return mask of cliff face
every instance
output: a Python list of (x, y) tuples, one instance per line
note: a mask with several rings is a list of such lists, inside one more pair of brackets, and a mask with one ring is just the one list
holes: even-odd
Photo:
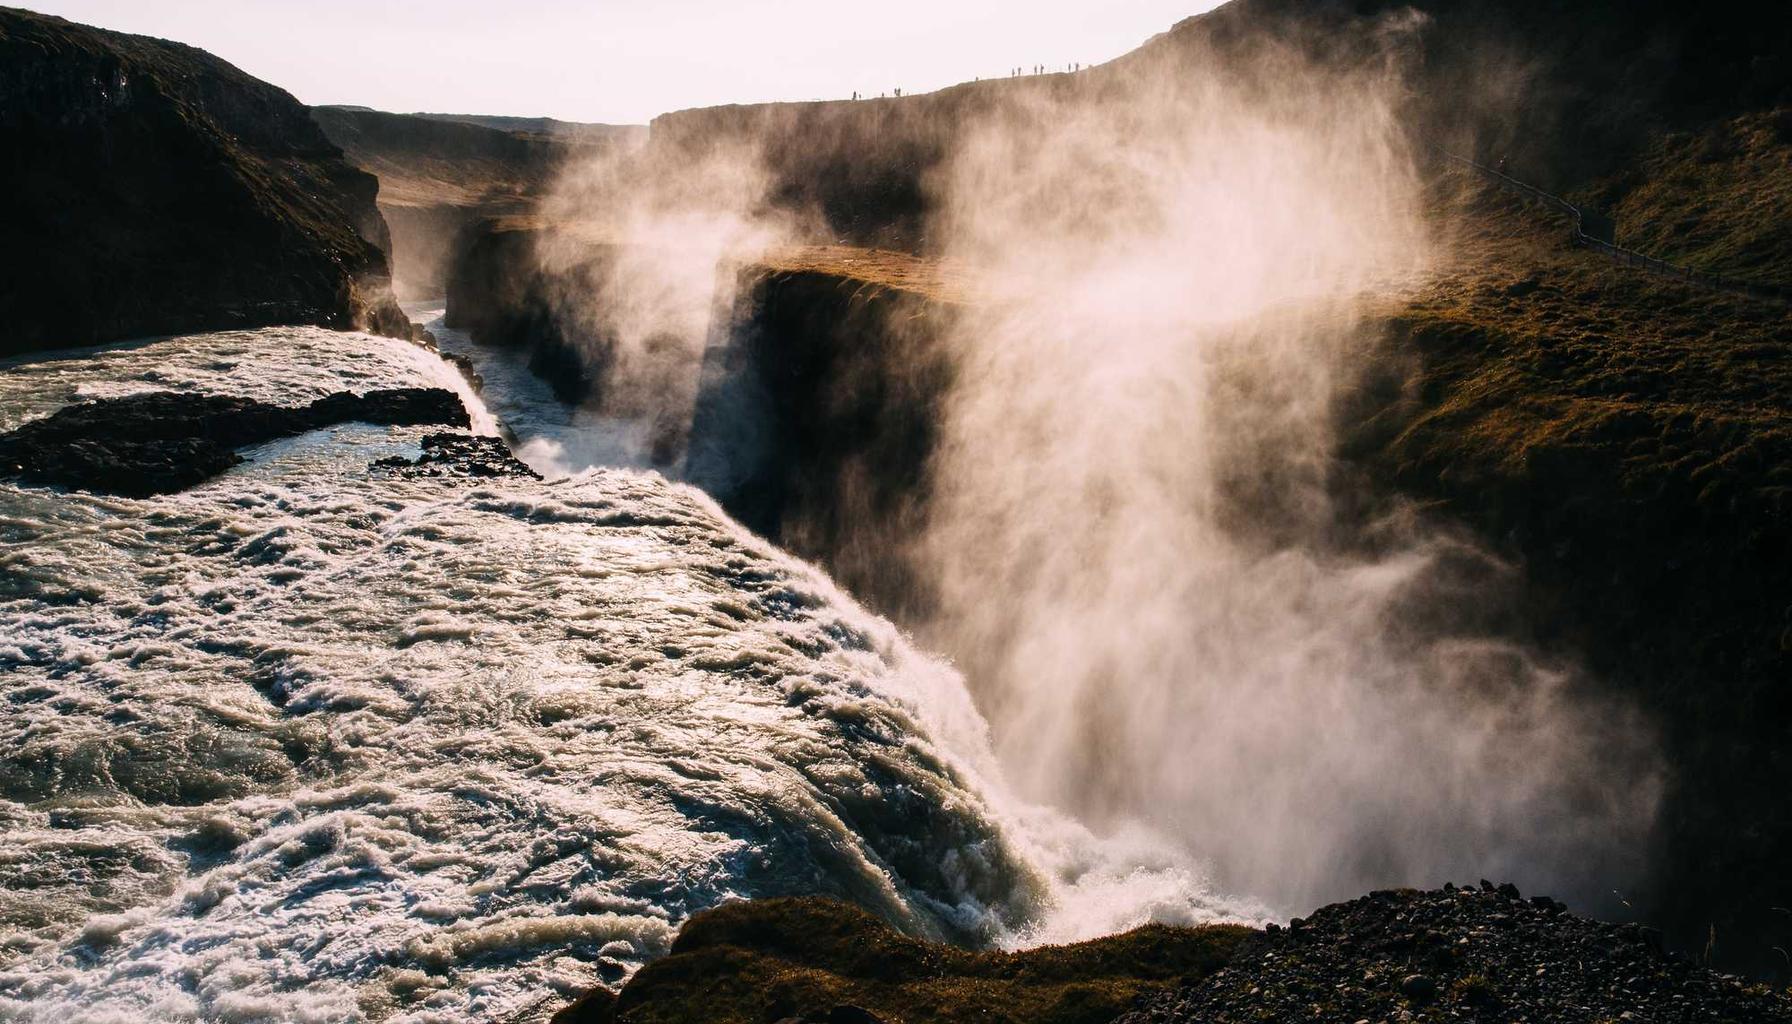
[(171, 42), (95, 29), (24, 11), (0, 8), (0, 215), (7, 228), (7, 286), (0, 294), (0, 354), (185, 331), (284, 324), (311, 324), (408, 336), (410, 326), (390, 296), (385, 227), (375, 206), (376, 180), (350, 166), (291, 96), (200, 50)]
[(582, 280), (592, 275), (591, 269), (609, 258), (609, 246), (592, 246), (584, 262), (558, 274), (542, 269), (536, 255), (543, 238), (542, 231), (484, 221), (463, 234), (448, 274), (446, 326), (466, 330), (484, 344), (523, 350), (528, 354), (530, 370), (550, 384), (559, 400), (574, 405), (602, 400), (598, 390), (611, 345), (586, 313), (589, 306), (578, 292)]
[(712, 495), (739, 521), (795, 553), (828, 565), (833, 576), (859, 598), (899, 621), (918, 621), (932, 600), (922, 579), (893, 551), (920, 539), (930, 491), (929, 471), (954, 370), (944, 340), (960, 306), (920, 289), (856, 277), (835, 266), (749, 266), (740, 270), (729, 329), (713, 333), (694, 405), (684, 477)]
[[(928, 468), (953, 370), (944, 339), (966, 300), (926, 263), (900, 254), (831, 247), (795, 247), (716, 267), (717, 295), (691, 401), (669, 403), (653, 428), (653, 460), (712, 494), (736, 520), (802, 557), (820, 561), (855, 595), (897, 618), (930, 603), (920, 580), (889, 550), (917, 539), (928, 496)], [(602, 409), (619, 339), (606, 319), (605, 268), (627, 255), (620, 245), (594, 241), (579, 244), (580, 257), (549, 269), (537, 255), (544, 250), (569, 251), (568, 239), (549, 229), (490, 221), (467, 230), (450, 274), (445, 322), (487, 345), (523, 351), (532, 371), (568, 403)]]
[(397, 292), (407, 298), (434, 298), (444, 294), (453, 259), (465, 230), (483, 219), (531, 213), (567, 160), (593, 157), (609, 150), (638, 144), (645, 130), (639, 126), (580, 124), (540, 119), (390, 113), (351, 107), (313, 107), (311, 116), (354, 166), (379, 178), (378, 208), (390, 227), (390, 253)]

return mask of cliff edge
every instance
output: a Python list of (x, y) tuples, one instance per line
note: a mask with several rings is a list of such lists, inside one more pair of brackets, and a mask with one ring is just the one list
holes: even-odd
[(377, 180), (351, 166), (292, 96), (199, 49), (172, 42), (97, 29), (22, 10), (0, 7), (0, 223), (7, 225), (5, 288), (0, 294), (0, 355), (158, 334), (281, 324), (309, 324), (409, 336), (410, 326), (390, 294), (385, 226), (375, 206)]

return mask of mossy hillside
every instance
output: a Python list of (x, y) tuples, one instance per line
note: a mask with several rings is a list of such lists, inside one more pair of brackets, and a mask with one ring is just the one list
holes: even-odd
[(1780, 866), (1792, 859), (1792, 811), (1783, 799), (1785, 779), (1792, 778), (1792, 638), (1792, 309), (1700, 288), (1617, 264), (1571, 244), (1565, 224), (1507, 197), (1453, 180), (1437, 196), (1444, 263), (1431, 283), (1388, 309), (1388, 346), (1375, 359), (1398, 383), (1392, 398), (1346, 426), (1346, 454), (1364, 465), (1382, 488), (1433, 502), (1443, 515), (1465, 522), (1524, 567), (1537, 642), (1587, 663), (1597, 684), (1635, 697), (1661, 728), (1672, 778), (1660, 828), (1654, 892), (1630, 895), (1686, 946), (1701, 946), (1714, 927), (1721, 963), (1768, 973), (1784, 967), (1772, 949), (1792, 938), (1792, 886)]
[(1224, 965), (1238, 945), (1255, 932), (1240, 926), (1220, 925), (1189, 929), (1153, 926), (1094, 941), (1013, 952), (978, 952), (906, 937), (855, 907), (829, 899), (788, 898), (727, 905), (693, 917), (683, 928), (670, 954), (642, 969), (619, 994), (612, 1011), (618, 1024), (667, 1024), (700, 1020), (710, 1024), (756, 1024), (799, 1016), (820, 1020), (839, 1007), (856, 1006), (891, 1024), (976, 1021), (991, 1024), (1097, 1024), (1115, 1019), (1144, 995), (1199, 981)]
[(1580, 198), (1607, 211), (1615, 219), (1619, 244), (1693, 269), (1792, 289), (1792, 107), (1713, 122), (1701, 130), (1670, 133), (1657, 137), (1631, 168), (1584, 191)]

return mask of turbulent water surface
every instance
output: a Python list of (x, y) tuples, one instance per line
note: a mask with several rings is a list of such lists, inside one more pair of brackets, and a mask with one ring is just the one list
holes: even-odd
[[(734, 525), (703, 494), (650, 473), (600, 468), (542, 481), (402, 480), (368, 471), (372, 459), (415, 451), (424, 429), (349, 425), (245, 451), (248, 462), (182, 495), (138, 501), (0, 483), (0, 825), (0, 1018), (26, 1020), (499, 1020), (536, 1018), (593, 981), (613, 982), (664, 949), (684, 916), (728, 898), (809, 891), (845, 895), (920, 933), (990, 941), (1059, 937), (1157, 916), (1213, 915), (1183, 867), (1155, 853), (1116, 857), (1073, 827), (1001, 799), (983, 730), (958, 677), (836, 591), (826, 578)], [(75, 400), (155, 389), (244, 394), (291, 405), (334, 391), (412, 385), (466, 388), (433, 353), (395, 340), (301, 328), (193, 336), (0, 365), (0, 427), (9, 428)], [(479, 430), (496, 424), (469, 394)]]

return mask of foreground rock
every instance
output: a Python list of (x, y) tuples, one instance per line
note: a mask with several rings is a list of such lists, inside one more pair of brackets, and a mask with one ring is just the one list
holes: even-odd
[(1274, 928), (1240, 947), (1230, 966), (1195, 985), (1162, 997), (1120, 1019), (1125, 1024), (1224, 1024), (1265, 1021), (1471, 1021), (1570, 1024), (1792, 1021), (1792, 998), (1694, 965), (1685, 957), (1663, 953), (1658, 933), (1633, 925), (1614, 925), (1576, 917), (1548, 898), (1523, 899), (1514, 887), (1379, 892), (1325, 908), (1285, 929)]
[(389, 425), (469, 425), (469, 417), (459, 398), (448, 390), (432, 388), (394, 388), (359, 394), (335, 393), (301, 407), (278, 406), (242, 397), (158, 392), (73, 405), (0, 436), (0, 472), (29, 482), (137, 497), (175, 492), (198, 484), (242, 461), (236, 449), (344, 422), (357, 421)]
[(365, 329), (405, 338), (412, 330), (390, 294), (385, 225), (375, 207), (377, 180), (351, 166), (293, 97), (200, 50), (164, 40), (104, 31), (25, 11), (0, 9), (0, 182), (0, 222), (7, 226), (6, 288), (0, 290), (0, 354), (198, 330), (289, 324)]
[(647, 1022), (870, 1024), (874, 1022), (975, 1021), (984, 1024), (1084, 1024), (1112, 1020), (1143, 995), (1203, 977), (1220, 967), (1250, 930), (1232, 925), (1190, 929), (1152, 926), (1089, 942), (1017, 952), (977, 952), (906, 937), (859, 909), (833, 900), (794, 898), (729, 904), (693, 917), (681, 931), (669, 955), (643, 968), (613, 1000), (597, 991), (560, 1011), (555, 1024)]

